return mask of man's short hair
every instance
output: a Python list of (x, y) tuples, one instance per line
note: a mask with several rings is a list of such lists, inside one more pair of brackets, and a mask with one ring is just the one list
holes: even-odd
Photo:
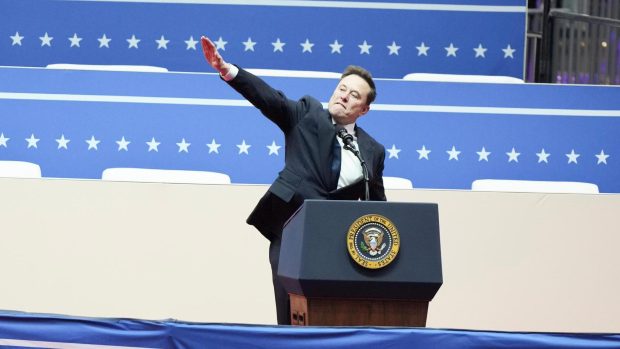
[(360, 77), (366, 81), (370, 87), (370, 91), (368, 94), (366, 103), (369, 105), (375, 100), (376, 96), (376, 90), (374, 82), (372, 76), (369, 71), (359, 66), (353, 65), (349, 65), (344, 71), (341, 77), (341, 79), (347, 76), (352, 75), (356, 75)]

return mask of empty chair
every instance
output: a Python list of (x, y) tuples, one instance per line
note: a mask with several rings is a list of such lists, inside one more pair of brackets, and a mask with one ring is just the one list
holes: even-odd
[(505, 76), (476, 75), (454, 74), (442, 74), (420, 73), (412, 73), (404, 76), (402, 80), (415, 81), (423, 81), (446, 82), (460, 82), (483, 83), (524, 83), (524, 81), (515, 77)]
[(384, 176), (383, 178), (384, 188), (387, 189), (413, 189), (412, 181), (408, 179), (399, 177), (394, 177)]
[(135, 65), (101, 65), (79, 64), (64, 64), (61, 63), (57, 64), (50, 64), (45, 67), (48, 69), (77, 70), (85, 70), (108, 71), (119, 71), (142, 72), (168, 72), (167, 68), (153, 66)]
[(214, 172), (204, 171), (167, 170), (159, 169), (129, 168), (108, 168), (103, 171), (102, 176), (102, 180), (119, 181), (150, 182), (177, 183), (200, 184), (231, 184), (230, 177), (226, 174)]
[(39, 165), (34, 163), (19, 161), (0, 161), (0, 177), (30, 178), (41, 178), (41, 170)]
[(313, 78), (334, 78), (339, 79), (342, 75), (341, 73), (320, 71), (310, 71), (294, 70), (272, 69), (258, 69), (248, 68), (246, 70), (257, 76), (284, 77), (290, 77)]
[(472, 181), (472, 190), (477, 191), (496, 191), (519, 192), (557, 193), (600, 193), (597, 184), (581, 182), (544, 181), (522, 180), (508, 180), (486, 179)]

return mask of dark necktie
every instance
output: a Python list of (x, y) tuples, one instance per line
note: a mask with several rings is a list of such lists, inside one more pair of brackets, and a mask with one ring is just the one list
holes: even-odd
[(332, 154), (331, 173), (332, 177), (331, 180), (332, 188), (336, 190), (340, 174), (341, 166), (341, 147), (336, 137), (335, 137), (333, 142), (332, 149)]

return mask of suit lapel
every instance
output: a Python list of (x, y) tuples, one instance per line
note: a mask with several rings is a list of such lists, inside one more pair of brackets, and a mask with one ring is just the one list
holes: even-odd
[(373, 175), (374, 164), (373, 163), (374, 146), (370, 140), (370, 136), (361, 128), (356, 125), (355, 129), (356, 133), (357, 141), (360, 153), (361, 153), (362, 157), (366, 162), (368, 166), (369, 172), (369, 176)]

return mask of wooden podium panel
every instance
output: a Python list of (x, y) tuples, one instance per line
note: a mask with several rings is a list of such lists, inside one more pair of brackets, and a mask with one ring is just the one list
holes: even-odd
[(428, 307), (428, 301), (372, 299), (309, 298), (289, 293), (291, 309), (291, 324), (299, 326), (357, 326), (361, 325), (368, 326), (392, 326), (415, 327), (425, 327), (426, 323)]

